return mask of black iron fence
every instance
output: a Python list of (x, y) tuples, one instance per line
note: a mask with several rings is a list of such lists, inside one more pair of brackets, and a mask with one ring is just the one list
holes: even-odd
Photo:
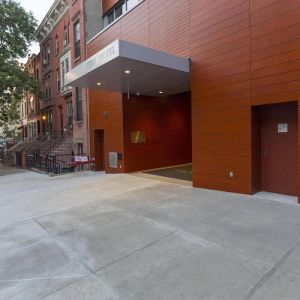
[(38, 152), (26, 156), (26, 167), (30, 169), (30, 168), (34, 168), (49, 173), (57, 174), (70, 173), (76, 171), (87, 171), (95, 169), (95, 159), (87, 156), (74, 156), (71, 154), (49, 155), (42, 155)]
[(35, 153), (31, 155), (27, 155), (26, 160), (26, 164), (27, 168), (35, 168), (48, 173), (58, 174), (62, 173), (63, 165), (60, 161), (57, 160), (56, 156), (46, 155), (41, 155), (37, 153)]

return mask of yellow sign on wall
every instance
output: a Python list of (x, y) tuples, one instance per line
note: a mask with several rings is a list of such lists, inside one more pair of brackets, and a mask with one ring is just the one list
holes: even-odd
[(131, 132), (131, 143), (134, 144), (141, 144), (145, 143), (145, 133), (141, 131), (134, 131), (136, 132)]

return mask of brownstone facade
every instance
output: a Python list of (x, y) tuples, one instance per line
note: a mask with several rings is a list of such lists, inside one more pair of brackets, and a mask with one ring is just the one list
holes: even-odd
[(42, 115), (44, 130), (45, 134), (52, 135), (65, 132), (73, 127), (73, 144), (74, 152), (79, 154), (88, 153), (88, 146), (87, 103), (86, 90), (73, 88), (65, 86), (64, 77), (71, 69), (85, 59), (85, 44), (84, 1), (79, 0), (73, 1), (60, 1), (56, 0), (35, 34), (40, 42), (42, 69), (41, 79), (44, 97), (40, 109), (40, 114)]
[[(22, 101), (20, 106), (21, 128), (21, 135), (24, 140), (31, 138), (36, 138), (42, 134), (42, 118), (40, 112), (41, 100), (35, 95), (31, 93), (26, 93), (26, 94)], [(29, 57), (26, 66), (30, 75), (38, 81), (42, 80), (41, 79), (41, 59), (39, 54), (37, 55), (33, 55)]]

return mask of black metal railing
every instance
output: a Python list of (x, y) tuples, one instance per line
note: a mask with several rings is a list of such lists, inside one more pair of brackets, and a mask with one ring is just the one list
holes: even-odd
[(46, 154), (55, 151), (63, 142), (67, 142), (72, 143), (73, 139), (73, 132), (72, 128), (69, 128), (69, 129), (62, 133), (60, 132), (58, 132), (54, 135), (53, 135), (51, 139), (50, 139), (43, 145), (41, 150), (43, 154)]
[(76, 161), (75, 158), (79, 156), (74, 156), (71, 154), (49, 155), (43, 155), (37, 152), (26, 156), (26, 167), (30, 169), (34, 168), (48, 173), (59, 174), (71, 173), (75, 171), (85, 171), (94, 170), (95, 166), (95, 162), (94, 158), (91, 158), (84, 155), (85, 159), (80, 161)]
[(35, 168), (48, 173), (59, 174), (62, 172), (62, 166), (60, 162), (56, 160), (55, 156), (35, 154), (31, 154), (33, 155), (27, 155), (26, 160), (26, 164), (27, 168), (32, 169), (30, 168)]

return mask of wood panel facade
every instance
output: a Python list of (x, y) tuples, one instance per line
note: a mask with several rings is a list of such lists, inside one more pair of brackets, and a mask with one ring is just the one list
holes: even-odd
[[(247, 193), (251, 193), (251, 121), (250, 98), (250, 75), (251, 71), (250, 62), (250, 24), (249, 1), (242, 0), (226, 1), (221, 0), (213, 1), (203, 1), (191, 0), (191, 48), (192, 70), (192, 118), (193, 140), (193, 185), (213, 189)], [(228, 175), (233, 172), (233, 179)]]
[[(124, 128), (124, 144), (125, 172), (131, 172), (183, 164), (191, 163), (192, 159), (191, 150), (191, 102), (190, 93), (184, 93), (182, 94), (165, 97), (141, 97), (133, 96), (128, 100), (124, 95), (123, 102)], [(131, 132), (142, 131), (145, 136), (145, 143), (138, 143), (136, 144), (131, 142)]]
[[(192, 62), (191, 89), (193, 182), (194, 186), (250, 194), (254, 193), (259, 174), (258, 157), (253, 151), (253, 142), (256, 138), (254, 124), (255, 120), (254, 107), (260, 105), (285, 102), (299, 101), (300, 87), (300, 6), (299, 0), (179, 0), (175, 1), (143, 0), (138, 6), (101, 33), (86, 46), (89, 57), (116, 39), (122, 39), (184, 57), (190, 57)], [(92, 116), (95, 109), (99, 112), (105, 110), (101, 106), (108, 94), (99, 91), (97, 96), (101, 101), (92, 98), (95, 92), (91, 92), (91, 126), (97, 123)], [(120, 119), (126, 120), (128, 116), (124, 116), (124, 101), (118, 100), (114, 109), (118, 109)], [(119, 137), (123, 135), (124, 126), (120, 125)], [(130, 164), (125, 163), (125, 171), (131, 171)], [(106, 137), (106, 140), (115, 139), (117, 137)], [(125, 141), (119, 142), (124, 145)]]
[(90, 122), (90, 155), (95, 157), (95, 143), (94, 145), (95, 130), (104, 130), (104, 154), (105, 170), (109, 173), (115, 173), (124, 172), (124, 166), (121, 160), (118, 163), (118, 168), (110, 168), (108, 157), (110, 152), (124, 153), (123, 132), (123, 118), (122, 99), (122, 95), (118, 93), (106, 92), (100, 92), (96, 90), (89, 90)]
[(107, 13), (107, 12), (119, 2), (119, 0), (102, 0), (102, 6), (103, 14)]

